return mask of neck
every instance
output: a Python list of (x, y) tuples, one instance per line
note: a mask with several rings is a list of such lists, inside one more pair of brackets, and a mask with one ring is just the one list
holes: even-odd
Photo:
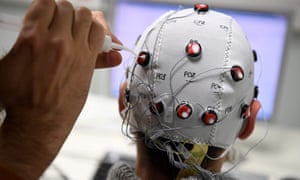
[[(170, 164), (169, 160), (165, 152), (159, 150), (148, 148), (145, 144), (143, 140), (140, 140), (136, 142), (137, 144), (137, 154), (136, 173), (141, 179), (146, 180), (156, 179), (159, 180), (176, 179), (177, 175), (178, 175), (179, 169)], [(225, 158), (223, 158), (216, 160), (212, 160), (205, 158), (201, 166), (205, 169), (211, 171), (209, 172), (215, 173), (220, 172)], [(208, 155), (212, 157), (216, 157), (221, 154), (222, 154), (223, 150), (218, 148), (212, 148), (210, 147), (208, 151)]]
[(142, 140), (137, 142), (137, 155), (136, 172), (137, 176), (144, 180), (150, 180), (155, 179), (160, 180), (171, 179), (175, 179), (179, 171), (180, 170), (170, 164), (167, 156), (166, 153), (159, 150), (148, 148), (144, 143)]

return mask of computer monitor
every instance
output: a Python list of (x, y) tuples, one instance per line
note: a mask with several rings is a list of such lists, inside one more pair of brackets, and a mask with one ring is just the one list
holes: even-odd
[[(256, 70), (255, 77), (255, 82), (259, 87), (259, 98), (263, 106), (263, 110), (258, 114), (258, 119), (263, 120), (269, 120), (272, 116), (277, 95), (277, 90), (281, 69), (289, 20), (285, 15), (281, 14), (263, 12), (245, 11), (222, 9), (216, 9), (230, 15), (236, 19), (245, 31), (252, 47), (258, 53), (258, 61), (255, 65)], [(115, 5), (113, 28), (114, 33), (120, 38), (125, 45), (133, 48), (136, 40), (150, 24), (162, 14), (170, 10), (174, 10), (181, 8), (180, 5), (170, 4), (159, 2), (144, 1), (142, 2), (126, 0), (116, 0)], [(124, 80), (125, 72), (125, 68), (132, 56), (127, 53), (123, 53), (124, 60), (123, 65), (111, 71), (111, 92), (114, 96), (118, 95), (120, 83)], [(191, 5), (181, 4), (182, 8), (194, 7)]]

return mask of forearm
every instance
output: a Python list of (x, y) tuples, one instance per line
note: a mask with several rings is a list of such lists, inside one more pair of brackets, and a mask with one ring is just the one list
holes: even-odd
[(24, 178), (25, 179), (38, 179), (46, 168), (47, 168), (49, 160), (48, 160), (44, 158), (48, 156), (46, 154), (42, 155), (42, 152), (40, 147), (37, 148), (36, 145), (33, 145), (30, 143), (17, 142), (17, 141), (9, 139), (9, 140), (1, 138), (0, 143), (0, 166), (2, 166), (9, 170), (20, 177)]
[(25, 180), (23, 179), (15, 174), (15, 173), (8, 169), (4, 167), (0, 164), (0, 179), (4, 179), (15, 180)]
[[(26, 113), (17, 113), (20, 115), (10, 115), (10, 112), (0, 130), (0, 165), (8, 169), (25, 179), (38, 179), (56, 156), (61, 148), (73, 125), (68, 122), (69, 119), (63, 118), (62, 116), (58, 117), (55, 113), (48, 112), (47, 116), (42, 116), (37, 113), (36, 114), (31, 111)], [(18, 122), (20, 124), (14, 124), (14, 122)], [(17, 118), (20, 120), (13, 119), (11, 118)]]

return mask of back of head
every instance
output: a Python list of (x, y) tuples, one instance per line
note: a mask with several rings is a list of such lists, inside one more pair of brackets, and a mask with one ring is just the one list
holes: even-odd
[[(152, 140), (164, 139), (179, 143), (198, 144), (204, 144), (225, 149), (231, 146), (239, 135), (243, 124), (248, 115), (247, 110), (254, 96), (254, 62), (253, 53), (244, 32), (233, 18), (227, 15), (208, 9), (207, 5), (197, 4), (194, 9), (185, 9), (166, 13), (155, 22), (143, 33), (136, 46), (137, 57), (128, 71), (127, 86), (125, 93), (127, 118), (133, 132), (143, 132), (146, 137)], [(164, 148), (160, 143), (159, 148)], [(179, 152), (180, 147), (176, 147)]]

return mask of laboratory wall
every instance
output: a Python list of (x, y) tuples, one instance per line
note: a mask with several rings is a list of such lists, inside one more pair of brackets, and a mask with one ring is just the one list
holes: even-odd
[(271, 121), (279, 124), (285, 126), (296, 126), (300, 128), (299, 109), (300, 111), (299, 101), (300, 103), (300, 96), (299, 92), (300, 88), (300, 79), (299, 81), (300, 73), (300, 33), (292, 31), (288, 36), (286, 46), (286, 50), (283, 61), (281, 72), (281, 76), (278, 89), (278, 95), (273, 118)]

